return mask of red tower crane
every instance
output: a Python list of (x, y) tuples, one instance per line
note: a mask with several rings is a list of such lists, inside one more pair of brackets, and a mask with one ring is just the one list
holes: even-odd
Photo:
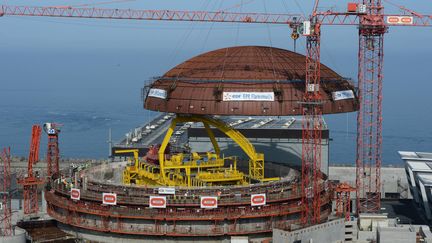
[(360, 106), (357, 118), (357, 145), (356, 168), (356, 205), (357, 213), (364, 213), (377, 212), (380, 210), (381, 186), (382, 134), (382, 91), (383, 69), (383, 56), (384, 50), (383, 46), (384, 34), (388, 31), (384, 21), (384, 8), (381, 3), (381, 0), (363, 0), (362, 8), (365, 8), (366, 13), (360, 16), (359, 30), (358, 73), (359, 98)]
[(5, 236), (12, 236), (12, 224), (11, 220), (12, 216), (11, 205), (11, 191), (12, 193), (11, 184), (11, 175), (10, 164), (11, 160), (10, 155), (10, 148), (4, 148), (0, 155), (0, 159), (3, 163), (1, 173), (3, 186), (0, 188), (2, 196), (1, 201), (2, 199), (2, 205), (1, 203), (3, 214), (0, 223), (1, 226), (0, 231), (0, 235)]
[(32, 129), (32, 133), (30, 145), (30, 150), (28, 160), (28, 167), (27, 174), (25, 177), (18, 180), (18, 183), (22, 185), (23, 187), (24, 210), (24, 214), (34, 214), (39, 211), (38, 200), (38, 185), (43, 184), (43, 180), (33, 174), (33, 167), (39, 160), (39, 153), (41, 132), (42, 128), (38, 125), (33, 125)]
[(47, 133), (48, 137), (48, 141), (47, 156), (46, 155), (47, 163), (47, 175), (48, 177), (55, 176), (55, 177), (59, 176), (59, 153), (58, 136), (60, 132), (60, 124), (52, 123), (46, 123), (42, 126), (44, 127), (44, 131)]
[(320, 221), (321, 202), (320, 198), (321, 190), (320, 186), (322, 181), (321, 170), (321, 148), (323, 123), (322, 116), (322, 103), (320, 89), (320, 24), (315, 13), (318, 6), (318, 0), (315, 0), (313, 13), (310, 20), (303, 25), (303, 34), (306, 35), (306, 72), (304, 100), (302, 107), (302, 180), (302, 203), (304, 207), (302, 211), (302, 223), (305, 225), (319, 223)]
[[(302, 215), (303, 223), (307, 224), (320, 221), (319, 211), (320, 207), (319, 182), (321, 174), (319, 170), (321, 161), (321, 131), (322, 125), (321, 96), (319, 92), (320, 78), (320, 27), (324, 25), (351, 25), (359, 27), (359, 59), (358, 72), (360, 108), (358, 115), (357, 150), (356, 166), (357, 212), (376, 212), (380, 207), (380, 179), (382, 132), (382, 85), (383, 37), (389, 26), (432, 26), (432, 15), (422, 15), (404, 8), (404, 14), (384, 14), (384, 9), (380, 0), (363, 0), (358, 3), (349, 3), (347, 12), (337, 12), (331, 11), (317, 12), (318, 4), (316, 0), (314, 6), (313, 12), (308, 19), (299, 14), (283, 14), (239, 13), (222, 11), (216, 12), (194, 11), (156, 10), (112, 9), (104, 8), (46, 7), (16, 6), (1, 6), (0, 16), (9, 15), (108, 19), (143, 20), (185, 21), (284, 24), (291, 26), (303, 26), (303, 34), (307, 38), (305, 99), (302, 105), (303, 121), (302, 177), (303, 203), (306, 212)], [(50, 174), (59, 170), (48, 168)]]

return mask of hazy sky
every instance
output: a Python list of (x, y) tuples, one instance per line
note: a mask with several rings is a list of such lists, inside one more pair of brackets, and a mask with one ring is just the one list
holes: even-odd
[[(293, 50), (289, 27), (280, 25), (235, 24), (145, 21), (98, 20), (64, 18), (0, 16), (0, 107), (3, 111), (2, 115), (13, 114), (4, 112), (35, 107), (51, 107), (55, 110), (72, 108), (92, 111), (121, 113), (128, 110), (133, 118), (124, 125), (131, 126), (136, 119), (136, 127), (145, 119), (140, 100), (140, 90), (145, 80), (162, 74), (177, 64), (200, 53), (228, 46), (241, 45), (268, 45)], [(384, 95), (384, 136), (404, 136), (419, 136), (432, 137), (430, 126), (432, 110), (431, 93), (432, 57), (432, 28), (412, 27), (392, 27), (385, 37)], [(257, 0), (253, 1), (247, 0), (177, 1), (159, 0), (155, 1), (133, 1), (115, 4), (97, 5), (95, 7), (116, 8), (206, 10), (211, 11), (226, 9), (239, 12), (302, 13), (309, 14), (312, 1), (273, 0), (269, 1)], [(357, 29), (353, 26), (324, 26), (322, 32), (322, 62), (341, 74), (356, 81), (358, 41)], [(347, 115), (340, 115), (327, 118), (333, 131), (344, 133), (355, 132), (355, 113)], [(50, 6), (73, 5), (99, 1), (57, 1), (0, 1), (1, 4), (16, 5), (39, 5)], [(432, 14), (432, 0), (417, 1), (391, 1), (422, 13)], [(322, 8), (345, 9), (347, 1), (321, 1)], [(0, 147), (9, 144), (11, 134), (0, 128)], [(304, 38), (297, 42), (298, 51), (304, 54)], [(400, 13), (395, 7), (387, 4), (386, 13)], [(15, 136), (29, 136), (30, 126)], [(409, 142), (404, 148), (403, 143), (391, 150), (411, 148)], [(119, 139), (127, 130), (119, 129), (115, 134)], [(0, 124), (11, 123), (4, 117), (0, 117)], [(247, 3), (242, 7), (232, 8), (240, 2)], [(33, 117), (28, 117), (28, 124), (32, 124)], [(432, 144), (425, 145), (432, 151)]]

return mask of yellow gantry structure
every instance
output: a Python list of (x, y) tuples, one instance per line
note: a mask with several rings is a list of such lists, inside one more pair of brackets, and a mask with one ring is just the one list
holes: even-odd
[[(172, 186), (193, 186), (216, 185), (237, 185), (246, 184), (252, 180), (262, 181), (277, 180), (280, 178), (264, 178), (264, 154), (256, 152), (254, 146), (238, 131), (219, 120), (210, 117), (197, 115), (180, 115), (173, 119), (170, 126), (158, 151), (159, 165), (156, 165), (138, 161), (138, 150), (124, 150), (116, 151), (116, 153), (134, 153), (134, 164), (126, 166), (123, 175), (123, 182), (126, 184), (137, 184), (141, 185), (146, 184)], [(165, 153), (170, 140), (176, 127), (177, 123), (183, 123), (186, 122), (202, 122), (214, 149), (214, 153), (209, 152), (201, 153), (194, 152), (190, 154), (184, 154), (182, 153), (170, 155)], [(220, 152), (220, 148), (212, 131), (211, 126), (215, 127), (232, 139), (235, 143), (239, 145), (249, 158), (249, 174), (247, 177), (244, 173), (237, 170), (237, 158), (233, 156), (229, 157), (221, 157)]]

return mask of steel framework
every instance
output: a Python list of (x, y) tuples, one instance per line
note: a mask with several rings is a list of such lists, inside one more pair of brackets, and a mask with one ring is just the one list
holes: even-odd
[(32, 134), (30, 144), (30, 149), (28, 161), (28, 169), (26, 177), (18, 180), (18, 183), (23, 186), (24, 210), (24, 214), (34, 214), (39, 211), (38, 200), (38, 185), (43, 184), (43, 180), (33, 174), (33, 165), (39, 161), (39, 152), (41, 132), (42, 130), (39, 125), (33, 125), (32, 130)]
[(337, 216), (343, 216), (347, 222), (350, 218), (351, 206), (351, 192), (355, 192), (357, 190), (356, 189), (345, 183), (341, 183), (336, 186), (335, 191), (335, 197), (336, 203), (335, 212)]
[(357, 147), (356, 170), (356, 185), (357, 189), (356, 194), (357, 213), (369, 213), (378, 212), (380, 208), (381, 188), (381, 163), (382, 133), (382, 105), (383, 53), (383, 43), (384, 33), (388, 30), (384, 22), (383, 11), (383, 7), (380, 0), (376, 1), (364, 1), (368, 12), (360, 18), (359, 38), (358, 69), (359, 94), (360, 106), (357, 119)]
[[(86, 18), (109, 19), (138, 20), (187, 21), (210, 22), (227, 22), (250, 23), (282, 24), (299, 23), (308, 20), (301, 14), (283, 14), (261, 13), (245, 13), (218, 11), (213, 12), (203, 11), (156, 10), (113, 9), (107, 8), (87, 8), (65, 7), (24, 6), (2, 5), (0, 9), (0, 16), (32, 16)], [(326, 11), (324, 12), (316, 12), (317, 21), (324, 25), (351, 25), (358, 26), (361, 14), (355, 13)], [(386, 23), (387, 26), (428, 26), (432, 25), (432, 15), (421, 15), (411, 12), (403, 15), (413, 17), (413, 23), (408, 24), (392, 23)], [(397, 16), (401, 14), (386, 14), (382, 17)]]
[(314, 17), (312, 20), (312, 33), (307, 38), (306, 71), (306, 76), (304, 101), (302, 105), (303, 120), (302, 121), (302, 201), (304, 208), (302, 215), (302, 221), (305, 225), (318, 223), (320, 220), (320, 206), (321, 208), (319, 183), (321, 180), (321, 161), (322, 125), (323, 127), (321, 102), (320, 83), (320, 24)]
[(58, 175), (59, 173), (59, 154), (58, 137), (58, 133), (54, 133), (56, 134), (48, 134), (48, 138), (47, 159), (47, 176), (50, 177), (54, 175)]
[(3, 185), (1, 189), (2, 199), (2, 209), (3, 213), (1, 221), (0, 235), (7, 236), (12, 235), (12, 226), (11, 219), (12, 215), (11, 206), (11, 175), (10, 164), (11, 160), (10, 155), (10, 148), (4, 148), (0, 155), (0, 159), (3, 163), (2, 168), (2, 181)]

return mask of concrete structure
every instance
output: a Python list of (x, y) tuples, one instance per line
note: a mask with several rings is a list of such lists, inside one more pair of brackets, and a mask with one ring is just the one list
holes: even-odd
[(432, 186), (432, 153), (416, 152), (402, 151), (398, 151), (401, 158), (405, 163), (405, 169), (409, 185), (410, 190), (414, 197), (415, 202), (421, 207), (428, 221), (432, 220), (432, 196), (431, 192)]
[(432, 234), (428, 226), (424, 225), (399, 224), (397, 218), (388, 218), (386, 214), (361, 214), (358, 219), (352, 222), (356, 222), (359, 227), (357, 234), (357, 238), (352, 242), (361, 243), (371, 242), (384, 243), (404, 243), (427, 242), (431, 242), (432, 238), (431, 237)]
[(414, 228), (414, 227), (378, 227), (377, 230), (377, 243), (416, 243), (416, 232)]
[(295, 230), (288, 231), (277, 229), (273, 229), (273, 243), (288, 243), (286, 242), (294, 243), (311, 242), (340, 243), (344, 242), (345, 238), (345, 219), (338, 219), (336, 220), (331, 220), (327, 222), (304, 228)]
[[(396, 199), (408, 199), (413, 198), (408, 188), (407, 176), (403, 167), (381, 167), (381, 187), (381, 198)], [(354, 166), (350, 167), (344, 166), (329, 166), (329, 180), (333, 180), (347, 183), (353, 187), (357, 186), (356, 185), (356, 169)], [(355, 193), (352, 193), (351, 198), (355, 199)]]
[[(272, 230), (276, 227), (282, 229), (289, 229), (299, 222), (302, 211), (298, 171), (289, 169), (287, 174), (279, 181), (261, 183), (242, 186), (175, 187), (173, 194), (161, 194), (158, 186), (126, 186), (121, 183), (122, 171), (127, 162), (120, 162), (94, 166), (80, 171), (78, 177), (65, 173), (63, 180), (55, 179), (49, 184), (50, 190), (45, 192), (45, 197), (47, 201), (48, 214), (64, 225), (68, 226), (84, 234), (92, 234), (134, 239), (182, 241), (199, 241), (224, 242), (234, 236), (247, 236), (251, 239), (263, 239), (271, 237)], [(322, 194), (321, 205), (321, 222), (325, 222), (331, 212), (332, 191), (325, 181), (321, 181)], [(217, 208), (210, 209), (202, 208), (200, 201), (200, 196), (217, 196)], [(150, 196), (166, 196), (166, 205), (162, 208), (151, 208), (149, 204)], [(117, 197), (115, 205), (105, 205), (102, 199), (104, 193), (115, 193)], [(265, 194), (265, 204), (259, 206), (253, 205), (251, 197), (256, 194)], [(75, 188), (80, 188), (80, 200), (71, 200), (71, 186), (72, 182)], [(88, 238), (96, 240), (93, 236)]]
[(26, 231), (18, 227), (14, 227), (12, 236), (0, 236), (0, 243), (25, 243), (26, 241)]

